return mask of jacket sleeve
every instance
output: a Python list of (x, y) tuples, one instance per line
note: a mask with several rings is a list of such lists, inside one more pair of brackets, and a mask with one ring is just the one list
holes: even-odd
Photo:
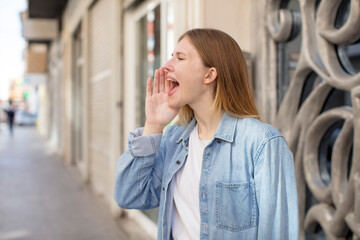
[(129, 148), (117, 161), (115, 180), (114, 198), (118, 205), (123, 208), (146, 209), (150, 209), (159, 206), (162, 178), (163, 166), (164, 144), (162, 138), (162, 134), (158, 134), (149, 136), (141, 136), (143, 128), (140, 128), (130, 133), (128, 141)]
[(285, 139), (281, 136), (277, 136), (265, 141), (259, 148), (257, 157), (255, 159), (255, 169), (254, 174), (256, 190), (256, 198), (259, 212), (258, 219), (258, 228), (257, 239), (261, 240), (270, 239), (298, 239), (298, 211), (297, 192), (295, 176), (293, 156), (287, 145)]

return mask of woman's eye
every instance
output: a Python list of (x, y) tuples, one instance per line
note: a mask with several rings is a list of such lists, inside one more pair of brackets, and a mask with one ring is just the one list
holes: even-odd
[(183, 60), (183, 58), (179, 57), (178, 56), (178, 60)]

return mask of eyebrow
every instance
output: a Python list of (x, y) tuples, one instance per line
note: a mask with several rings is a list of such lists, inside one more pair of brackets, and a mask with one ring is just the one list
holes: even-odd
[[(181, 55), (179, 54), (186, 55), (186, 53), (182, 52), (176, 52), (175, 51), (175, 55)], [(174, 54), (173, 52), (171, 55), (172, 57)]]

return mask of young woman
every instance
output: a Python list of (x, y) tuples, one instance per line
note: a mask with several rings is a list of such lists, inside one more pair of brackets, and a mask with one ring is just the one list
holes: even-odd
[[(285, 140), (279, 131), (271, 126), (260, 122), (249, 84), (245, 61), (241, 51), (235, 40), (225, 33), (215, 29), (194, 29), (187, 32), (180, 38), (171, 58), (164, 66), (155, 71), (154, 82), (150, 77), (147, 82), (146, 103), (146, 121), (145, 126), (130, 133), (129, 140), (129, 148), (118, 160), (116, 174), (115, 199), (121, 208), (149, 209), (159, 207), (158, 239), (298, 239), (298, 217), (297, 196), (293, 158)], [(163, 134), (163, 129), (178, 114), (178, 122)]]

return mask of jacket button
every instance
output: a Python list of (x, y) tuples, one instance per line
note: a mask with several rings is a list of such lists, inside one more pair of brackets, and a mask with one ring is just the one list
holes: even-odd
[(221, 142), (221, 140), (217, 140), (217, 143), (220, 144)]
[(165, 191), (165, 188), (163, 186), (162, 190)]
[(181, 162), (178, 160), (175, 162), (179, 165)]

